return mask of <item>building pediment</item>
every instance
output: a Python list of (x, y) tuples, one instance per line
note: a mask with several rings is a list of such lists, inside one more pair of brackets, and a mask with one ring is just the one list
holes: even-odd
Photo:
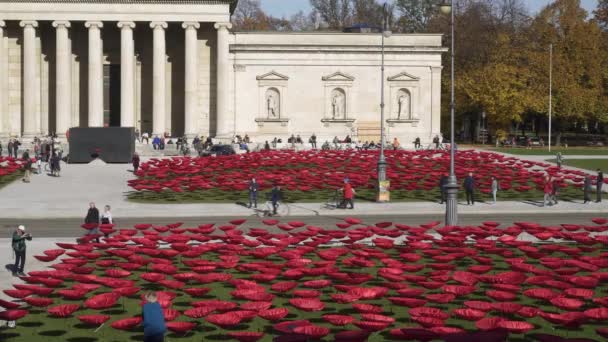
[(419, 81), (419, 77), (414, 76), (406, 72), (402, 72), (398, 74), (390, 77), (388, 77), (388, 81)]
[(285, 81), (289, 80), (289, 77), (281, 74), (273, 70), (273, 71), (270, 72), (256, 77), (257, 80), (264, 80), (269, 81), (267, 80), (276, 81)]
[(356, 79), (352, 76), (339, 71), (332, 74), (325, 76), (321, 77), (323, 81), (347, 81), (351, 82), (355, 80)]

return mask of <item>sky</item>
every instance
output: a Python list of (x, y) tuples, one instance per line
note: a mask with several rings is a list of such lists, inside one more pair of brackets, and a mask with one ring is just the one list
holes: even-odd
[[(265, 11), (270, 14), (277, 17), (288, 17), (300, 10), (306, 11), (310, 10), (309, 0), (261, 0), (262, 6)], [(550, 0), (524, 0), (531, 12), (534, 13), (538, 12), (543, 7), (552, 1)], [(597, 5), (597, 0), (581, 0), (582, 6), (590, 12), (594, 10)]]

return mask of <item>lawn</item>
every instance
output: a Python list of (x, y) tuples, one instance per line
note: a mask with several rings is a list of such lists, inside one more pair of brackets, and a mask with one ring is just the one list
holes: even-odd
[[(568, 159), (566, 157), (563, 164), (570, 166), (584, 169), (596, 172), (595, 171), (599, 169), (603, 170), (604, 172), (608, 171), (608, 159)], [(555, 159), (547, 160), (554, 163), (555, 163)]]
[(547, 147), (543, 148), (536, 147), (531, 149), (521, 148), (488, 148), (488, 150), (499, 152), (512, 154), (517, 155), (554, 155), (560, 152), (565, 156), (570, 155), (608, 155), (608, 148), (596, 147), (583, 148), (579, 147), (569, 148), (552, 148), (550, 153)]
[[(216, 189), (209, 190), (198, 190), (190, 192), (175, 192), (167, 190), (159, 192), (131, 192), (127, 195), (130, 201), (142, 203), (164, 203), (168, 204), (177, 203), (248, 203), (248, 191), (228, 191)], [(336, 193), (328, 190), (302, 191), (294, 191), (284, 190), (284, 201), (288, 203), (325, 203), (335, 197)], [(440, 199), (439, 190), (437, 188), (430, 190), (391, 190), (391, 202), (435, 202)], [(498, 191), (497, 201), (529, 201), (542, 200), (543, 192), (537, 189), (522, 192), (512, 189)], [(566, 201), (581, 200), (583, 195), (582, 190), (572, 184), (560, 189), (560, 199)], [(375, 201), (376, 191), (372, 189), (357, 189), (356, 201), (371, 202)], [(491, 195), (477, 191), (476, 200), (481, 202), (492, 201)], [(264, 191), (258, 199), (259, 203), (267, 200), (269, 191)], [(466, 200), (465, 192), (461, 189), (459, 196), (460, 200)], [(528, 182), (528, 186), (535, 186), (534, 182)]]
[[(525, 222), (503, 230), (495, 228), (492, 222), (479, 227), (437, 228), (434, 222), (417, 227), (388, 223), (376, 223), (348, 219), (341, 228), (350, 226), (348, 232), (330, 227), (304, 227), (302, 222), (290, 222), (279, 226), (290, 234), (270, 235), (263, 229), (252, 229), (245, 224), (242, 231), (234, 225), (200, 226), (196, 228), (161, 227), (119, 230), (119, 235), (107, 240), (110, 244), (83, 244), (66, 246), (69, 257), (60, 263), (66, 274), (47, 274), (63, 281), (48, 297), (54, 300), (53, 305), (68, 303), (80, 305), (78, 311), (66, 318), (51, 318), (45, 310), (22, 305), (31, 312), (19, 321), (16, 329), (0, 328), (0, 341), (32, 341), (40, 339), (74, 342), (115, 341), (142, 341), (143, 335), (140, 326), (127, 331), (111, 328), (112, 322), (140, 314), (140, 296), (147, 291), (171, 291), (177, 297), (162, 304), (178, 312), (175, 321), (196, 323), (194, 329), (187, 333), (168, 333), (168, 341), (230, 340), (228, 333), (245, 331), (265, 334), (260, 341), (270, 341), (281, 333), (272, 326), (278, 322), (305, 320), (323, 334), (328, 334), (323, 340), (332, 341), (339, 332), (358, 330), (364, 324), (376, 326), (379, 331), (370, 333), (369, 341), (389, 341), (393, 335), (411, 331), (420, 333), (421, 324), (428, 335), (458, 331), (475, 332), (487, 326), (460, 317), (454, 310), (466, 307), (480, 309), (474, 314), (533, 324), (527, 333), (510, 333), (510, 341), (535, 341), (537, 334), (601, 340), (595, 331), (604, 324), (585, 317), (585, 310), (605, 306), (606, 290), (597, 280), (605, 281), (608, 265), (603, 257), (608, 251), (602, 240), (591, 238), (588, 231), (606, 231), (608, 226), (592, 225), (576, 234), (568, 235), (584, 226), (546, 227)], [(86, 294), (86, 298), (125, 287), (107, 276), (105, 270), (122, 267), (127, 260), (134, 268), (125, 280), (138, 293), (120, 297), (114, 305), (104, 310), (90, 310), (83, 305), (84, 299), (72, 301), (61, 299), (59, 290), (78, 286), (76, 281), (102, 285)], [(223, 309), (217, 303), (207, 302), (201, 305), (216, 308), (214, 314), (239, 317), (228, 328), (211, 323), (212, 314), (195, 320), (184, 313), (194, 307), (193, 302), (221, 300)], [(535, 244), (512, 241), (523, 231), (546, 240), (550, 235), (579, 243), (551, 243)], [(554, 295), (571, 298), (568, 309), (561, 300), (535, 299), (524, 291), (535, 288), (551, 289)], [(110, 320), (101, 327), (84, 325), (76, 317), (91, 314), (110, 315)], [(448, 315), (447, 319), (431, 320), (413, 312), (420, 306), (432, 307)], [(318, 298), (322, 305), (310, 311), (298, 308), (291, 299), (304, 297)], [(263, 306), (288, 309), (287, 315), (274, 322), (268, 322)], [(184, 283), (157, 283), (145, 280), (142, 274), (151, 272), (163, 274), (168, 279), (178, 279)], [(331, 325), (323, 315), (343, 315), (354, 321), (343, 326)], [(200, 297), (192, 297), (187, 289), (204, 287), (209, 291)], [(363, 315), (358, 304), (372, 304), (365, 309), (381, 315)], [(408, 298), (409, 307), (394, 303), (394, 297)], [(405, 234), (412, 241), (403, 246), (397, 239)], [(445, 237), (436, 241), (426, 233), (439, 232)], [(474, 244), (463, 244), (466, 236), (479, 240)], [(371, 240), (362, 240), (374, 234), (385, 237)], [(110, 252), (117, 250), (128, 253), (120, 257)], [(333, 247), (326, 246), (330, 241), (344, 243)], [(162, 263), (176, 266), (173, 270), (161, 267)], [(138, 245), (123, 246), (130, 239)], [(79, 260), (80, 267), (73, 266), (74, 260)], [(183, 252), (163, 253), (170, 249)], [(499, 241), (484, 240), (491, 236)], [(163, 247), (158, 250), (155, 240)]]
[(0, 189), (15, 181), (15, 180), (19, 179), (23, 176), (23, 172), (22, 172), (18, 171), (20, 172), (15, 172), (8, 175), (2, 176), (0, 176)]
[[(137, 173), (137, 179), (130, 180), (129, 185), (134, 190), (126, 194), (129, 199), (138, 202), (173, 203), (218, 202), (230, 203), (247, 201), (248, 181), (254, 176), (259, 184), (260, 201), (264, 201), (273, 184), (282, 186), (286, 202), (325, 202), (336, 195), (336, 190), (342, 187), (346, 177), (356, 190), (357, 199), (363, 201), (375, 201), (377, 153), (366, 151), (308, 151), (304, 152), (282, 151), (273, 151), (212, 158), (177, 158), (148, 161)], [(564, 185), (564, 199), (575, 199), (581, 196), (576, 188), (582, 181), (581, 172), (561, 169), (543, 162), (527, 161), (494, 153), (469, 150), (457, 153), (456, 172), (460, 184), (468, 172), (473, 172), (481, 201), (489, 199), (491, 177), (497, 177), (501, 190), (500, 200), (533, 200), (542, 198), (541, 190), (546, 173), (567, 181)], [(449, 171), (449, 154), (435, 151), (387, 151), (387, 176), (390, 180), (391, 201), (436, 201), (439, 197), (438, 187), (440, 178)]]

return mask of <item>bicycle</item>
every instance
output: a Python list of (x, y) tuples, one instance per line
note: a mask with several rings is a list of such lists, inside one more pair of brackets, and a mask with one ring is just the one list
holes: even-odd
[(338, 190), (336, 190), (333, 195), (328, 198), (322, 208), (332, 210), (336, 209), (340, 206), (341, 198), (340, 194)]
[(278, 213), (274, 214), (273, 206), (271, 201), (267, 201), (265, 204), (263, 209), (254, 209), (256, 215), (261, 218), (266, 217), (278, 216), (282, 217), (290, 215), (289, 214), (289, 206), (281, 201), (277, 202), (277, 212)]

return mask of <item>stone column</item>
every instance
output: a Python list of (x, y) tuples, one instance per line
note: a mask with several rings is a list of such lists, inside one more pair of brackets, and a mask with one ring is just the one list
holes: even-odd
[(118, 27), (121, 28), (121, 127), (135, 127), (134, 94), (135, 96), (134, 57), (134, 51), (133, 28), (135, 28), (135, 22), (118, 22)]
[(56, 133), (60, 136), (65, 136), (66, 132), (71, 126), (72, 94), (71, 63), (72, 59), (71, 44), (68, 29), (70, 26), (70, 21), (55, 21), (51, 24), (56, 28), (56, 119)]
[(88, 29), (88, 104), (88, 127), (103, 127), (103, 62), (102, 58), (103, 52), (100, 28), (104, 27), (102, 22), (94, 21), (89, 21), (84, 24)]
[(230, 66), (229, 60), (229, 29), (233, 26), (229, 23), (225, 22), (215, 23), (214, 27), (217, 29), (217, 54), (216, 107), (216, 136), (221, 138), (230, 139), (233, 135), (229, 124), (231, 120), (228, 115), (229, 101), (229, 89), (228, 91)]
[(0, 20), (0, 138), (4, 138), (8, 136), (9, 132), (8, 125), (8, 113), (6, 105), (8, 96), (7, 98), (8, 91), (5, 89), (6, 79), (8, 76), (6, 72), (5, 65), (6, 51), (4, 48), (4, 33), (5, 21)]
[(167, 22), (151, 22), (150, 26), (153, 30), (153, 135), (164, 135), (166, 128), (166, 110), (165, 106), (166, 86), (166, 55), (165, 30), (167, 27)]
[(36, 117), (36, 111), (37, 103), (35, 95), (38, 88), (35, 82), (39, 82), (36, 70), (37, 66), (36, 57), (36, 28), (38, 25), (38, 21), (21, 21), (19, 26), (23, 27), (23, 91), (22, 93), (24, 97), (23, 102), (23, 135), (30, 137), (38, 135), (37, 128), (39, 125), (35, 121), (40, 119)]
[(200, 24), (196, 22), (185, 22), (181, 25), (185, 30), (185, 103), (185, 135), (191, 138), (198, 134), (197, 119), (197, 97), (198, 93), (197, 89), (198, 79), (197, 73), (198, 65), (198, 58), (197, 29), (200, 28)]

